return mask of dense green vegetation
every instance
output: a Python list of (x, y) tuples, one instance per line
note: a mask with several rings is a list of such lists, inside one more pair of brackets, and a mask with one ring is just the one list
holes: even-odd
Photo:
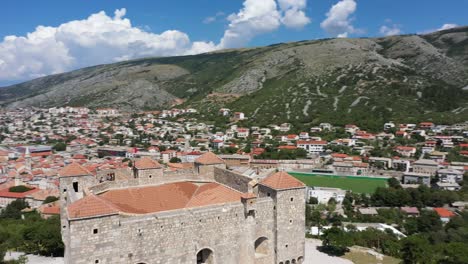
[(356, 193), (367, 193), (369, 194), (373, 192), (379, 187), (386, 187), (386, 179), (373, 178), (355, 177), (332, 176), (326, 175), (303, 174), (299, 173), (290, 173), (290, 174), (309, 186), (324, 187), (328, 187), (339, 188), (352, 191)]
[(18, 185), (20, 186), (14, 186), (9, 188), (9, 191), (12, 192), (19, 193), (23, 193), (33, 189), (23, 185)]
[[(47, 219), (42, 219), (36, 211), (25, 213), (20, 212), (29, 205), (24, 200), (16, 200), (9, 204), (0, 214), (0, 263), (20, 263), (18, 262), (2, 262), (7, 250), (14, 250), (24, 252), (28, 254), (37, 254), (45, 256), (63, 256), (64, 246), (62, 242), (60, 230), (60, 221), (59, 217), (54, 217)], [(24, 220), (21, 216), (24, 215)]]
[(346, 226), (350, 231), (346, 232), (338, 227), (334, 227), (325, 231), (322, 237), (324, 246), (323, 250), (331, 254), (338, 255), (343, 255), (351, 245), (357, 245), (377, 249), (384, 254), (402, 259), (404, 264), (459, 264), (468, 263), (468, 212), (464, 212), (459, 216), (452, 218), (449, 223), (443, 226), (438, 216), (428, 212), (426, 212), (418, 218), (409, 220), (408, 226), (411, 222), (416, 222), (416, 229), (412, 231), (411, 235), (402, 239), (398, 239), (394, 234), (389, 231), (380, 231), (372, 228), (362, 231), (358, 231), (351, 225)]
[(256, 159), (263, 159), (284, 160), (289, 160), (302, 159), (307, 157), (307, 153), (306, 150), (300, 148), (292, 150), (284, 149), (276, 150), (270, 149), (272, 148), (267, 148), (266, 151), (259, 155), (255, 156)]
[[(465, 179), (462, 190), (458, 192), (450, 192), (430, 189), (424, 186), (414, 189), (403, 189), (397, 180), (392, 178), (388, 182), (389, 188), (380, 187), (370, 196), (348, 192), (342, 204), (347, 219), (336, 213), (334, 201), (330, 201), (327, 205), (312, 205), (317, 202), (311, 199), (306, 207), (306, 225), (315, 226), (334, 225), (331, 229), (323, 230), (323, 246), (321, 250), (330, 254), (341, 256), (347, 252), (349, 247), (355, 245), (372, 248), (384, 254), (401, 259), (406, 264), (457, 264), (468, 263), (468, 211), (461, 212), (444, 225), (438, 215), (427, 207), (436, 207), (451, 203), (457, 200), (467, 198), (468, 186), (467, 176)], [(399, 238), (389, 230), (381, 231), (371, 228), (359, 232), (352, 222), (384, 223), (395, 226), (408, 236), (404, 238)], [(378, 210), (378, 216), (362, 215), (355, 210), (355, 206), (371, 206), (387, 207)], [(414, 206), (419, 208), (421, 216), (411, 217), (400, 211), (399, 206)], [(343, 229), (343, 221), (352, 223), (346, 225), (347, 233)]]

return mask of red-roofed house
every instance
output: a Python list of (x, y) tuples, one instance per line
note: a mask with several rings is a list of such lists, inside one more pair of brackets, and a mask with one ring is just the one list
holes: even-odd
[(455, 216), (455, 213), (446, 209), (447, 208), (434, 208), (434, 210), (439, 216), (442, 222), (445, 223), (449, 222), (451, 218)]
[(423, 129), (430, 129), (434, 127), (434, 123), (430, 122), (421, 122), (419, 125), (420, 128)]
[(395, 151), (404, 157), (409, 157), (414, 156), (415, 152), (416, 154), (416, 149), (415, 147), (401, 146), (397, 146), (396, 148), (395, 146)]
[(12, 192), (8, 189), (10, 188), (8, 188), (0, 190), (0, 207), (5, 207), (12, 202), (18, 199), (26, 199), (26, 197), (33, 194), (34, 193), (39, 191), (39, 189), (35, 188), (32, 189), (25, 192), (20, 193), (16, 192)]

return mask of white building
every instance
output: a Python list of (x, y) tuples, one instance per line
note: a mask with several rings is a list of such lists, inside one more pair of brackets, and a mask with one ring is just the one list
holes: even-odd
[(337, 203), (340, 204), (342, 203), (345, 197), (346, 193), (346, 191), (338, 188), (318, 187), (311, 187), (307, 188), (307, 199), (310, 199), (310, 197), (315, 197), (318, 201), (318, 203), (325, 204), (327, 204), (330, 199), (334, 198)]
[(309, 153), (314, 154), (318, 154), (324, 152), (324, 149), (327, 145), (327, 141), (323, 141), (303, 140), (299, 140), (301, 141), (297, 141), (297, 147), (300, 148), (304, 149)]

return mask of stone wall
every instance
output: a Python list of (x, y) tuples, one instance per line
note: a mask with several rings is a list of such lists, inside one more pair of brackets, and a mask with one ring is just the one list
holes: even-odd
[(304, 257), (305, 247), (305, 195), (304, 188), (298, 188), (300, 189), (283, 190), (277, 191), (275, 199), (276, 203), (276, 224), (275, 222), (277, 233), (277, 263), (285, 263), (290, 260), (291, 264), (293, 260), (299, 261), (297, 260)]
[(96, 263), (98, 259), (100, 264), (115, 263), (124, 263), (133, 264), (137, 263), (158, 264), (168, 263), (175, 264), (191, 264), (196, 263), (196, 253), (205, 248), (212, 250), (214, 255), (214, 263), (221, 264), (266, 264), (274, 263), (274, 250), (273, 243), (267, 243), (269, 253), (265, 255), (259, 254), (257, 259), (255, 252), (255, 241), (261, 237), (266, 237), (268, 241), (273, 241), (274, 236), (273, 221), (273, 199), (266, 199), (258, 202), (259, 212), (253, 217), (244, 215), (244, 207), (240, 202), (236, 203), (157, 213), (149, 215), (133, 216), (122, 215), (88, 219), (89, 220), (70, 221), (70, 231), (71, 251), (67, 263), (80, 264)]
[(138, 169), (134, 168), (134, 174), (136, 178), (142, 179), (146, 179), (159, 178), (163, 176), (163, 170), (162, 168), (146, 169)]
[(198, 175), (192, 170), (182, 170), (184, 171), (172, 172), (164, 172), (164, 174), (156, 175), (151, 178), (132, 178), (128, 180), (118, 181), (109, 181), (103, 182), (92, 187), (90, 189), (91, 192), (98, 194), (107, 190), (112, 189), (117, 189), (150, 185), (157, 185), (175, 182), (185, 181), (202, 182), (211, 182), (215, 180), (208, 175)]
[(253, 191), (249, 189), (249, 184), (252, 180), (251, 178), (235, 173), (231, 171), (219, 168), (214, 168), (214, 180), (217, 182), (227, 186), (244, 193), (249, 192)]

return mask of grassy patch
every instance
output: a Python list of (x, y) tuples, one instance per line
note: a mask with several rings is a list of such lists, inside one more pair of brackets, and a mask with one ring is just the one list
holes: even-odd
[(358, 264), (399, 264), (401, 260), (387, 256), (384, 256), (382, 260), (378, 260), (376, 257), (371, 255), (364, 252), (354, 252), (352, 251), (347, 253), (341, 258), (344, 258), (352, 261), (353, 263)]
[(340, 188), (346, 190), (350, 190), (357, 193), (373, 193), (377, 187), (386, 187), (387, 179), (376, 178), (354, 177), (339, 176), (323, 175), (305, 174), (297, 173), (290, 173), (290, 174), (309, 186), (323, 187), (327, 187)]

